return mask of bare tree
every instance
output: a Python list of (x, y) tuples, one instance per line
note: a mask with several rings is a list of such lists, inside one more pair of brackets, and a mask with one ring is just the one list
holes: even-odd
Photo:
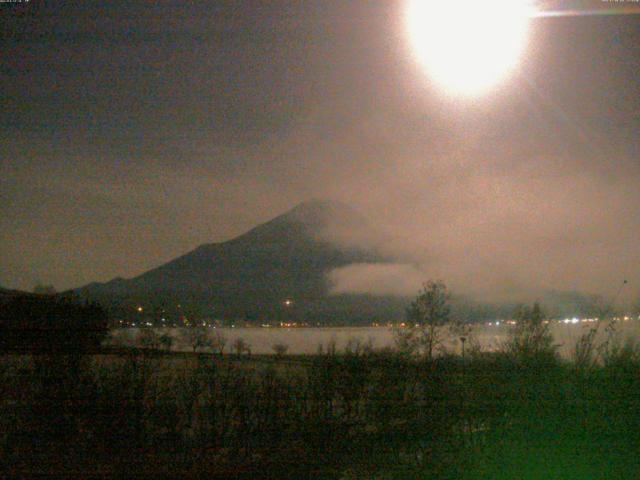
[(444, 283), (440, 282), (429, 281), (424, 284), (421, 292), (418, 296), (410, 305), (407, 310), (408, 329), (401, 339), (401, 343), (406, 343), (410, 348), (411, 352), (419, 352), (424, 354), (427, 358), (431, 359), (435, 348), (441, 344), (440, 328), (448, 323), (450, 319), (450, 309), (449, 302), (450, 296)]
[(136, 344), (143, 348), (154, 349), (158, 349), (160, 345), (160, 338), (154, 330), (150, 328), (144, 328), (140, 329), (136, 338)]
[(223, 355), (225, 347), (227, 343), (227, 339), (220, 331), (216, 331), (216, 332), (212, 340), (212, 347), (218, 354)]
[(233, 350), (235, 351), (237, 355), (240, 355), (245, 352), (250, 353), (250, 347), (249, 343), (245, 341), (242, 337), (237, 337), (234, 341), (232, 345)]
[(209, 337), (209, 333), (207, 327), (194, 327), (190, 328), (186, 328), (182, 330), (182, 336), (185, 343), (191, 347), (194, 353), (199, 349), (207, 348), (207, 347), (211, 348), (213, 345), (212, 341)]

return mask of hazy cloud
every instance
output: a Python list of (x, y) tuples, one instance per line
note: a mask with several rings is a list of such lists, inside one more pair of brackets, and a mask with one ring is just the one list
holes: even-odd
[(353, 264), (332, 270), (328, 275), (330, 286), (330, 294), (364, 294), (368, 293), (378, 295), (413, 296), (418, 292), (424, 279), (424, 274), (412, 265), (402, 264)]

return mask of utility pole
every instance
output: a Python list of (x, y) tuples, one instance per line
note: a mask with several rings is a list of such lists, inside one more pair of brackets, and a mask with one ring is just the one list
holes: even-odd
[(461, 401), (461, 413), (463, 428), (463, 436), (466, 436), (466, 422), (465, 407), (466, 385), (466, 375), (465, 349), (465, 345), (467, 338), (466, 336), (461, 336), (460, 340), (462, 344), (462, 378)]

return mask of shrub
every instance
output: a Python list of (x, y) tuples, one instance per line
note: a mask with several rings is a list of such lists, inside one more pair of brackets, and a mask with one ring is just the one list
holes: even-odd
[(173, 344), (173, 337), (167, 333), (164, 333), (164, 334), (160, 336), (159, 341), (160, 345), (167, 351), (170, 351)]
[(139, 331), (136, 338), (136, 344), (140, 347), (150, 349), (158, 349), (161, 344), (159, 335), (152, 329), (148, 328), (144, 328)]
[(596, 354), (597, 350), (595, 344), (595, 340), (598, 330), (598, 325), (594, 328), (590, 328), (588, 332), (582, 334), (576, 342), (573, 354), (573, 359), (575, 367), (579, 370), (589, 370), (594, 367), (597, 362)]
[(545, 359), (555, 359), (557, 355), (557, 346), (553, 344), (553, 337), (549, 331), (549, 327), (544, 314), (537, 301), (532, 307), (524, 306), (519, 308), (516, 312), (515, 317), (516, 325), (509, 333), (509, 338), (505, 345), (506, 353), (515, 358), (520, 360)]
[(272, 348), (277, 357), (283, 357), (287, 352), (289, 348), (288, 344), (278, 343), (273, 345), (272, 344)]

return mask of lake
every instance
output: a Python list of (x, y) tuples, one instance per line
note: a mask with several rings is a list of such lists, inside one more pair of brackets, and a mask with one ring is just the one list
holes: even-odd
[[(392, 327), (376, 327), (276, 328), (257, 327), (253, 328), (211, 328), (211, 333), (220, 332), (227, 340), (226, 352), (237, 338), (241, 338), (250, 345), (253, 354), (273, 354), (273, 344), (284, 344), (288, 346), (288, 353), (297, 354), (312, 354), (317, 352), (320, 345), (326, 346), (334, 341), (338, 350), (343, 350), (349, 341), (358, 340), (362, 342), (371, 342), (374, 348), (390, 347), (394, 345), (394, 336)], [(572, 353), (577, 339), (595, 325), (595, 323), (565, 323), (553, 321), (550, 325), (551, 332), (562, 356), (568, 358)], [(499, 348), (506, 339), (511, 326), (503, 324), (499, 325), (480, 324), (474, 327), (472, 336), (476, 338), (483, 350), (493, 351)], [(616, 339), (621, 342), (640, 337), (640, 321), (636, 319), (616, 322)], [(134, 328), (116, 330), (113, 335), (115, 344), (133, 345), (139, 329)], [(157, 328), (157, 333), (169, 332), (175, 339), (173, 349), (177, 351), (191, 350), (183, 340), (180, 328)], [(444, 346), (448, 351), (460, 352), (461, 342), (447, 330), (443, 331)], [(602, 324), (596, 341), (600, 342), (605, 338), (604, 324)]]

